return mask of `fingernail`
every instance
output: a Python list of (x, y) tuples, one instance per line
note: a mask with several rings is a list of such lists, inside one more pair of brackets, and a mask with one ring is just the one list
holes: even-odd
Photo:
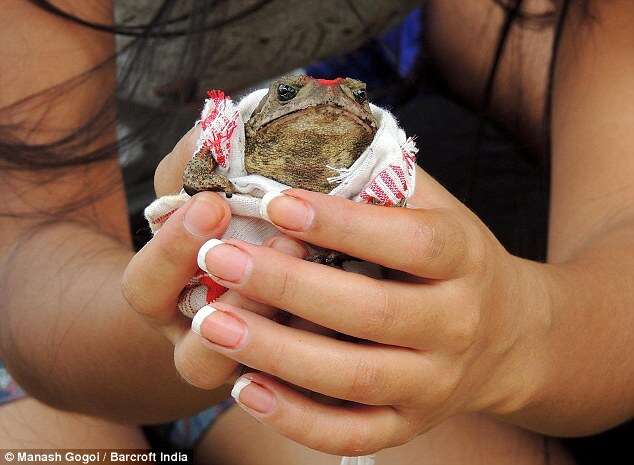
[(245, 252), (234, 246), (217, 239), (211, 239), (201, 246), (197, 258), (198, 266), (207, 273), (227, 281), (236, 282), (240, 282), (250, 264), (251, 260), (250, 256)]
[(301, 258), (305, 257), (308, 253), (307, 249), (300, 244), (296, 241), (285, 237), (274, 237), (270, 242), (270, 247), (288, 255), (296, 257)]
[(259, 211), (261, 218), (271, 222), (271, 220), (268, 214), (268, 205), (274, 198), (285, 195), (280, 191), (270, 191), (265, 194), (262, 198), (260, 202)]
[(210, 305), (207, 305), (199, 310), (196, 314), (192, 322), (191, 330), (213, 343), (228, 348), (237, 348), (246, 334), (246, 327), (243, 322), (230, 314), (226, 312), (220, 311)]
[(276, 402), (275, 396), (271, 391), (247, 378), (241, 377), (235, 383), (231, 393), (232, 397), (240, 404), (261, 414), (267, 414), (271, 412), (275, 406)]
[(194, 198), (192, 203), (185, 214), (184, 219), (184, 226), (193, 236), (206, 237), (212, 234), (217, 226), (222, 220), (224, 215), (224, 211), (222, 207), (207, 200), (198, 198)]
[(263, 217), (276, 225), (286, 229), (299, 232), (308, 230), (312, 224), (314, 217), (314, 212), (311, 206), (304, 201), (278, 192), (277, 195), (272, 195), (267, 201), (266, 196), (262, 201), (261, 207), (264, 211)]
[(209, 274), (206, 263), (206, 256), (209, 251), (214, 247), (224, 244), (224, 242), (218, 239), (210, 239), (202, 245), (198, 252), (197, 259), (197, 263), (199, 268)]

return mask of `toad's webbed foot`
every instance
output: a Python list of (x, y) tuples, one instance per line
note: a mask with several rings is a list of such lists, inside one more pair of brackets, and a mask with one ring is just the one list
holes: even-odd
[(229, 179), (215, 171), (217, 164), (211, 155), (207, 154), (196, 154), (189, 162), (186, 167), (183, 176), (183, 188), (189, 195), (193, 195), (199, 192), (206, 191), (225, 192), (228, 198), (235, 192), (234, 186)]
[(307, 259), (305, 260), (329, 266), (341, 268), (343, 263), (343, 262), (353, 259), (347, 255), (337, 251), (324, 249), (320, 249), (305, 258)]
[(235, 190), (233, 184), (225, 176), (218, 174), (214, 174), (208, 178), (204, 182), (188, 184), (184, 184), (183, 187), (186, 193), (192, 196), (199, 192), (205, 191), (224, 192), (228, 198), (231, 198)]

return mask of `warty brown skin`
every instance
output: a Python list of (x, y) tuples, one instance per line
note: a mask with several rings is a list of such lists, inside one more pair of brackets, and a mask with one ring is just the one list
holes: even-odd
[[(246, 140), (245, 157), (245, 169), (250, 174), (258, 174), (290, 186), (325, 193), (330, 192), (334, 186), (327, 178), (337, 175), (337, 169), (349, 168), (372, 142), (378, 126), (367, 101), (365, 83), (349, 78), (342, 78), (326, 81), (304, 76), (289, 76), (275, 81), (271, 84), (268, 92), (245, 125)], [(227, 178), (215, 172), (216, 164), (210, 152), (198, 152), (186, 167), (183, 180), (184, 189), (190, 194), (206, 190), (232, 193), (235, 189)]]

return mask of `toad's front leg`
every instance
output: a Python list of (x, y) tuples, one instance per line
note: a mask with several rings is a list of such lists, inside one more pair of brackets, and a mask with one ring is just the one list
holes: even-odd
[(202, 191), (210, 191), (225, 192), (229, 198), (235, 190), (234, 186), (229, 179), (222, 175), (215, 172), (217, 165), (212, 155), (208, 152), (199, 152), (190, 160), (185, 169), (183, 176), (183, 188), (190, 196)]

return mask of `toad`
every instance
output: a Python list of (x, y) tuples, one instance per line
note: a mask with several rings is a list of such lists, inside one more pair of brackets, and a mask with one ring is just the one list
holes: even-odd
[[(245, 125), (245, 168), (248, 174), (256, 174), (275, 180), (288, 186), (326, 193), (333, 189), (332, 178), (352, 165), (372, 142), (378, 126), (369, 106), (365, 83), (349, 78), (326, 80), (301, 75), (286, 77), (273, 82), (268, 91)], [(209, 151), (200, 151), (189, 162), (183, 175), (183, 185), (186, 192), (191, 195), (201, 191), (221, 191), (231, 195), (235, 189), (230, 180), (215, 171), (217, 164)]]

